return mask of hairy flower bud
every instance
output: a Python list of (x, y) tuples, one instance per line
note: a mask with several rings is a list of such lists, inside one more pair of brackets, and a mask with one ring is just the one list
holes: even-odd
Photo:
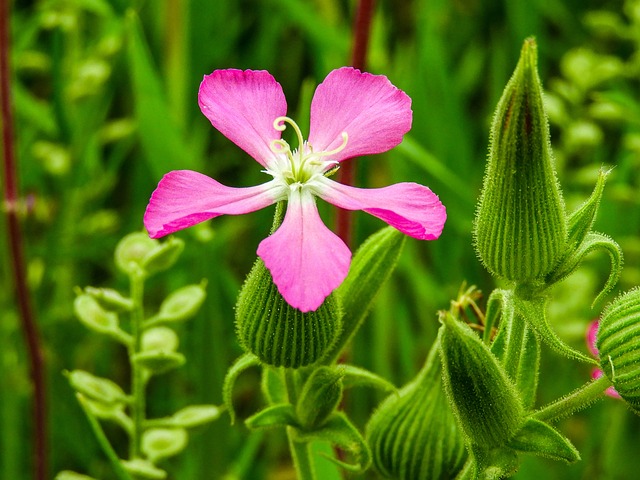
[(469, 326), (457, 320), (448, 312), (442, 315), (443, 324), (440, 330), (441, 354), (443, 369), (443, 382), (453, 410), (463, 431), (472, 445), (476, 445), (486, 449), (504, 446), (522, 427), (524, 420), (524, 408), (515, 386), (497, 359)]
[(525, 41), (518, 64), (498, 104), (491, 130), (491, 143), (483, 187), (474, 227), (475, 245), (479, 256), (485, 266), (493, 275), (520, 283), (536, 282), (551, 272), (564, 254), (567, 241), (567, 231), (564, 204), (554, 169), (547, 119), (543, 105), (541, 84), (537, 71), (537, 50), (535, 40), (531, 38)]
[(367, 439), (371, 449), (376, 469), (385, 476), (399, 480), (433, 480), (454, 478), (462, 468), (466, 456), (463, 437), (457, 425), (442, 386), (441, 365), (439, 354), (439, 343), (436, 341), (419, 375), (399, 391), (388, 396), (372, 416), (367, 427)]
[(635, 413), (640, 415), (640, 288), (635, 288), (614, 300), (605, 310), (600, 319), (597, 335), (596, 346), (599, 352), (601, 368), (612, 383), (618, 393)]
[(315, 363), (324, 357), (337, 339), (341, 329), (341, 312), (334, 295), (330, 295), (317, 310), (304, 313), (290, 306), (279, 292), (262, 260), (258, 259), (248, 276), (240, 293), (236, 309), (236, 330), (242, 347), (268, 365), (297, 368)]

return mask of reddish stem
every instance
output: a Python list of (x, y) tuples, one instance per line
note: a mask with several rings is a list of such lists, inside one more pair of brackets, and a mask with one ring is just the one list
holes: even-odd
[[(352, 66), (363, 71), (366, 67), (366, 57), (369, 41), (370, 29), (374, 8), (375, 0), (359, 0), (358, 7), (354, 24), (353, 48), (352, 53)], [(342, 209), (337, 209), (336, 226), (337, 234), (347, 245), (351, 245), (352, 229), (352, 216), (350, 212)], [(355, 160), (353, 159), (341, 164), (339, 172), (339, 179), (341, 183), (348, 185), (353, 185), (355, 177)]]
[(30, 364), (30, 371), (34, 388), (33, 415), (34, 422), (33, 441), (33, 475), (35, 480), (45, 480), (47, 476), (47, 424), (44, 364), (37, 327), (31, 306), (30, 295), (27, 284), (23, 247), (23, 238), (19, 219), (17, 170), (14, 153), (13, 119), (11, 110), (10, 81), (11, 76), (9, 62), (10, 49), (9, 18), (10, 11), (9, 0), (0, 0), (0, 93), (4, 174), (4, 198), (7, 215), (7, 229), (16, 297)]

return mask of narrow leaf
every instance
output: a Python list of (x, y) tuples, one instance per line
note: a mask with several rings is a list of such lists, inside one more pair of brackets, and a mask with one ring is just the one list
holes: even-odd
[(516, 309), (524, 318), (527, 322), (547, 345), (557, 352), (569, 358), (580, 361), (592, 364), (598, 364), (594, 359), (574, 349), (561, 340), (551, 328), (547, 321), (545, 309), (545, 299), (527, 300), (514, 296), (516, 303)]
[(298, 439), (304, 441), (318, 440), (323, 441), (327, 441), (336, 446), (348, 452), (354, 456), (355, 463), (348, 463), (334, 458), (326, 457), (331, 461), (352, 472), (361, 472), (367, 469), (371, 463), (371, 454), (368, 446), (363, 437), (357, 429), (347, 418), (343, 413), (335, 412), (321, 428), (310, 432), (299, 432)]
[(129, 67), (131, 72), (135, 107), (135, 114), (138, 125), (138, 131), (144, 154), (154, 178), (158, 180), (168, 171), (178, 168), (196, 169), (196, 159), (187, 145), (175, 121), (165, 96), (165, 90), (152, 58), (139, 20), (135, 13), (130, 10), (127, 16), (128, 52)]
[(259, 428), (282, 427), (290, 426), (298, 428), (300, 427), (293, 405), (289, 404), (278, 404), (264, 409), (247, 419), (245, 423), (248, 428), (254, 429)]
[(590, 231), (594, 223), (606, 181), (607, 177), (611, 171), (601, 169), (599, 173), (595, 188), (590, 197), (574, 212), (568, 217), (568, 231), (569, 239), (568, 244), (569, 248), (577, 248), (583, 242)]
[(622, 251), (619, 245), (611, 238), (603, 234), (595, 232), (590, 232), (585, 238), (581, 245), (553, 271), (546, 281), (549, 285), (557, 282), (567, 277), (577, 269), (587, 255), (592, 252), (600, 249), (604, 250), (609, 254), (611, 262), (611, 271), (606, 283), (592, 304), (592, 307), (602, 300), (602, 299), (613, 287), (617, 283), (622, 269), (623, 259)]
[(232, 366), (228, 370), (223, 383), (223, 401), (229, 412), (231, 424), (234, 424), (236, 417), (232, 399), (233, 390), (235, 382), (240, 374), (251, 367), (259, 365), (259, 360), (253, 354), (244, 354), (236, 360)]
[(376, 295), (395, 267), (403, 247), (406, 236), (392, 227), (386, 227), (372, 235), (363, 243), (354, 256), (346, 279), (336, 291), (343, 307), (342, 330), (340, 336), (327, 357), (325, 363), (330, 363), (336, 361), (342, 350), (353, 337), (366, 317)]
[(395, 386), (386, 379), (374, 373), (362, 368), (351, 365), (343, 364), (342, 367), (344, 376), (342, 381), (345, 389), (349, 388), (362, 386), (375, 388), (385, 392), (392, 392), (397, 390)]
[(522, 428), (509, 443), (510, 447), (522, 452), (526, 452), (556, 460), (563, 460), (570, 463), (580, 460), (580, 454), (570, 441), (556, 430), (544, 422), (530, 418), (525, 423)]

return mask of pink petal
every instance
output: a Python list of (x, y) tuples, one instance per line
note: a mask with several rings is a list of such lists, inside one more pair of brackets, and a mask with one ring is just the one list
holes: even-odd
[(349, 210), (362, 210), (381, 219), (402, 232), (417, 239), (426, 240), (435, 240), (441, 235), (446, 218), (446, 209), (437, 196), (427, 187), (414, 183), (401, 183), (382, 188), (370, 189), (357, 188), (337, 183), (323, 176), (318, 181), (322, 183), (322, 188), (318, 188), (316, 193), (325, 200), (339, 207)]
[(329, 230), (323, 223), (318, 213), (314, 198), (310, 193), (298, 191), (291, 193), (283, 223), (273, 234), (262, 241), (258, 248), (258, 253), (271, 273), (278, 290), (290, 305), (304, 312), (316, 310), (328, 295), (340, 285), (348, 273), (351, 257), (351, 252), (341, 239)]
[(586, 342), (590, 352), (595, 358), (598, 358), (599, 354), (598, 350), (596, 346), (597, 333), (599, 324), (599, 320), (593, 320), (589, 325), (586, 334)]
[[(610, 397), (620, 399), (622, 398), (618, 392), (617, 392), (613, 386), (607, 388), (605, 392), (606, 395)], [(604, 374), (603, 370), (597, 369), (593, 369), (592, 372), (592, 378), (595, 379), (601, 378)]]
[(151, 238), (158, 238), (223, 214), (235, 215), (256, 211), (274, 203), (278, 198), (278, 192), (282, 190), (272, 181), (259, 186), (244, 188), (234, 188), (225, 186), (205, 175), (190, 170), (179, 170), (167, 173), (161, 180), (152, 195), (144, 216), (144, 224)]
[(281, 137), (281, 132), (273, 128), (273, 122), (277, 117), (285, 115), (287, 108), (285, 96), (279, 83), (267, 71), (260, 71), (228, 69), (215, 71), (209, 75), (205, 76), (200, 86), (198, 97), (201, 110), (215, 128), (241, 148), (262, 165), (266, 167), (273, 155), (270, 146), (271, 141)]
[(412, 121), (411, 100), (404, 92), (393, 86), (385, 76), (363, 73), (350, 67), (344, 67), (331, 72), (317, 88), (312, 101), (311, 110), (309, 142), (316, 152), (333, 150), (342, 144), (341, 132), (346, 132), (348, 136), (347, 148), (328, 158), (339, 161), (357, 156), (384, 152), (398, 145), (402, 140), (404, 134), (410, 130)]

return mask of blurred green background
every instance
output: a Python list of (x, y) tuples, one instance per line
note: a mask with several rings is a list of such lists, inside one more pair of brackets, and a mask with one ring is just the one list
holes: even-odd
[[(51, 473), (68, 468), (105, 479), (114, 478), (61, 371), (78, 367), (127, 384), (127, 354), (117, 345), (84, 329), (73, 315), (74, 287), (90, 285), (127, 289), (125, 279), (116, 271), (111, 254), (121, 236), (142, 228), (142, 214), (160, 176), (173, 169), (195, 169), (231, 186), (254, 185), (265, 180), (258, 164), (215, 130), (197, 108), (197, 92), (202, 76), (218, 68), (267, 69), (284, 87), (291, 116), (304, 127), (313, 90), (330, 70), (349, 63), (355, 0), (173, 0), (162, 1), (96, 0), (14, 0), (11, 18), (14, 110), (21, 185), (28, 211), (24, 219), (29, 280), (46, 356), (50, 411)], [(640, 1), (378, 0), (368, 55), (368, 71), (385, 75), (413, 98), (414, 126), (401, 145), (387, 154), (358, 160), (357, 185), (369, 187), (410, 180), (429, 185), (448, 208), (448, 222), (438, 242), (408, 241), (395, 274), (384, 288), (350, 352), (350, 360), (402, 385), (418, 371), (437, 330), (436, 310), (446, 308), (465, 279), (487, 293), (495, 286), (475, 257), (470, 229), (484, 168), (491, 115), (526, 37), (536, 35), (560, 180), (570, 211), (589, 195), (601, 165), (614, 167), (595, 228), (613, 237), (624, 249), (626, 265), (616, 293), (640, 284)], [(167, 291), (208, 278), (208, 299), (198, 316), (181, 327), (181, 351), (187, 354), (187, 366), (153, 380), (148, 414), (160, 417), (191, 403), (221, 403), (221, 383), (227, 368), (241, 352), (234, 337), (234, 306), (238, 290), (255, 257), (256, 246), (269, 233), (272, 209), (248, 215), (221, 218), (176, 234), (186, 242), (185, 252), (169, 273), (152, 278), (147, 287), (148, 310), (153, 311)], [(640, 421), (619, 402), (608, 398), (587, 411), (561, 422), (560, 427), (581, 451), (583, 461), (571, 466), (538, 459), (526, 459), (516, 479), (627, 479), (636, 477), (640, 442)], [(226, 416), (192, 436), (188, 450), (165, 465), (175, 479), (293, 479), (284, 436), (280, 431), (252, 434), (241, 424), (231, 427)], [(0, 236), (2, 282), (0, 299), (0, 479), (30, 478), (30, 385), (25, 351), (12, 290), (6, 237)], [(557, 287), (551, 313), (556, 330), (567, 342), (584, 350), (584, 329), (603, 307), (588, 307), (608, 273), (608, 258), (596, 254), (580, 271)], [(538, 406), (565, 394), (589, 379), (590, 370), (544, 349)], [(260, 408), (258, 371), (249, 371), (240, 378), (234, 401), (242, 419)], [(361, 428), (381, 397), (377, 392), (354, 389), (346, 398), (345, 407)], [(354, 247), (384, 225), (375, 218), (355, 213)], [(326, 221), (331, 224), (336, 213), (325, 207)], [(107, 429), (117, 445), (120, 431)], [(372, 471), (358, 478), (377, 478)]]

